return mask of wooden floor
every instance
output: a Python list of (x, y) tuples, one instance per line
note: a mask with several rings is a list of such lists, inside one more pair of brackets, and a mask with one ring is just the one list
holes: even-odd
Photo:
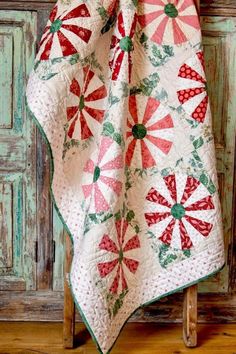
[[(183, 354), (187, 353), (192, 354), (236, 354), (236, 324), (199, 325), (198, 330), (198, 347), (193, 349), (189, 349), (185, 347), (182, 341), (182, 325), (139, 324), (128, 323), (125, 326), (111, 354)], [(71, 350), (64, 350), (62, 347), (62, 324), (54, 323), (16, 323), (0, 322), (0, 353), (9, 354), (17, 353), (26, 354), (30, 354), (45, 353), (50, 354), (71, 353), (96, 354), (98, 353), (84, 325), (80, 324), (76, 325), (76, 348)]]

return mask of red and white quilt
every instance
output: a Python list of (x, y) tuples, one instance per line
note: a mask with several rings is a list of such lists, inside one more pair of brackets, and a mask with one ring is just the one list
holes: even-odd
[(193, 0), (60, 0), (54, 6), (43, 34), (33, 70), (28, 83), (27, 96), (28, 105), (50, 148), (53, 165), (51, 188), (56, 208), (73, 241), (74, 256), (70, 276), (71, 289), (78, 308), (101, 353), (108, 353), (116, 340), (123, 325), (136, 309), (201, 280), (220, 270), (224, 264), (224, 250), (211, 114), (207, 90), (200, 26)]

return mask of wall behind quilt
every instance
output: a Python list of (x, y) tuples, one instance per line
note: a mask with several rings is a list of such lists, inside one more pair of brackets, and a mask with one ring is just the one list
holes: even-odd
[[(64, 235), (63, 227), (52, 205), (49, 192), (49, 162), (46, 147), (39, 132), (28, 118), (23, 98), (27, 77), (32, 66), (36, 48), (54, 1), (44, 0), (5, 1), (0, 0), (0, 231), (0, 320), (62, 320), (63, 300), (63, 279)], [(199, 285), (199, 321), (236, 321), (235, 285), (236, 271), (236, 239), (235, 214), (236, 194), (232, 194), (236, 187), (235, 169), (236, 85), (236, 4), (234, 0), (220, 0), (211, 2), (202, 0), (201, 15), (209, 93), (213, 117), (213, 126), (217, 155), (217, 165), (223, 214), (224, 232), (227, 263), (222, 272)], [(160, 302), (137, 311), (131, 320), (173, 322), (180, 321), (182, 316), (182, 293), (168, 297)]]

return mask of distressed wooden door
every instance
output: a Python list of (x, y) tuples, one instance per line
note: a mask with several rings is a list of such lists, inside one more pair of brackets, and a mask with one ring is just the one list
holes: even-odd
[(32, 290), (36, 288), (35, 245), (37, 236), (36, 227), (36, 157), (35, 128), (31, 121), (27, 119), (26, 105), (23, 98), (27, 75), (31, 69), (35, 53), (35, 38), (36, 18), (34, 12), (0, 11), (0, 234), (0, 290)]
[[(232, 251), (235, 240), (233, 232), (234, 212), (234, 200), (233, 202), (235, 159), (236, 103), (236, 85), (235, 81), (236, 65), (236, 17), (208, 16), (202, 16), (202, 25), (204, 52), (206, 64), (206, 72), (208, 80), (208, 93), (210, 97), (210, 101), (213, 121), (213, 129), (216, 152), (219, 188), (223, 217), (224, 236), (226, 253), (226, 264), (223, 270), (215, 276), (204, 282), (200, 285), (200, 290), (208, 292), (227, 292), (232, 290), (233, 283), (231, 281), (233, 277), (231, 271), (233, 268), (233, 256)], [(207, 136), (207, 130), (203, 133)]]

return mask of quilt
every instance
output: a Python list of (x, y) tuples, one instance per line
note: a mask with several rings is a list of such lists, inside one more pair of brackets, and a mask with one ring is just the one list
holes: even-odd
[(69, 282), (78, 309), (97, 346), (99, 353), (109, 353), (127, 319), (139, 308), (200, 281), (219, 271), (224, 265), (224, 253), (221, 210), (220, 204), (212, 121), (205, 70), (200, 23), (193, 0), (59, 0), (52, 9), (40, 43), (34, 66), (27, 85), (27, 104), (33, 118), (47, 142), (51, 158), (51, 191), (56, 208), (73, 244), (73, 257)]

